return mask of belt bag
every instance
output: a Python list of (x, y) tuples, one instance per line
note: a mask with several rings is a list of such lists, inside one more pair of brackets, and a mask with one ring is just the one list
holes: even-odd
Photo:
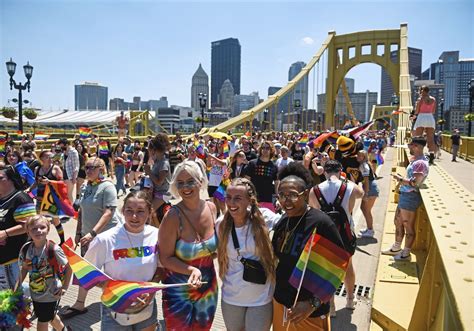
[(112, 318), (119, 324), (122, 326), (128, 326), (136, 324), (144, 321), (148, 319), (152, 316), (154, 308), (155, 303), (154, 299), (149, 305), (139, 312), (134, 314), (120, 313), (119, 313), (112, 311), (111, 314)]
[(234, 247), (236, 250), (240, 261), (244, 267), (243, 278), (245, 281), (257, 284), (266, 284), (266, 279), (267, 279), (265, 271), (262, 265), (259, 261), (245, 258), (240, 255), (240, 247), (236, 233), (234, 224), (232, 224), (232, 236)]

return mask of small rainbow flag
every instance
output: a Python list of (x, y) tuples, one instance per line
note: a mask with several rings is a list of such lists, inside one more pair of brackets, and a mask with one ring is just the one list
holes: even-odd
[(48, 139), (50, 136), (51, 135), (43, 134), (42, 132), (38, 132), (34, 134), (34, 140), (44, 140), (44, 141)]
[(5, 154), (6, 146), (6, 139), (4, 138), (0, 138), (0, 155), (4, 155)]
[(300, 146), (304, 147), (308, 144), (309, 140), (307, 133), (306, 135), (305, 133), (301, 139), (300, 139), (298, 143), (299, 143)]
[(248, 137), (251, 137), (251, 135), (250, 131), (247, 131), (244, 135)]
[(223, 154), (225, 158), (229, 157), (230, 153), (230, 150), (229, 145), (227, 139), (223, 144)]
[(99, 144), (99, 153), (103, 155), (106, 154), (108, 154), (109, 150), (108, 145), (106, 141), (101, 141)]
[(199, 158), (204, 159), (206, 158), (204, 147), (202, 144), (201, 144), (196, 147), (196, 153)]
[(328, 302), (338, 288), (343, 280), (350, 258), (350, 254), (342, 248), (325, 238), (317, 234), (315, 229), (312, 235), (306, 244), (304, 249), (290, 277), (289, 282), (292, 286), (298, 289), (303, 287), (317, 297), (323, 302)]
[(197, 147), (200, 145), (200, 141), (198, 139), (194, 139), (194, 146)]
[(72, 203), (68, 200), (67, 188), (66, 184), (62, 181), (48, 181), (50, 182), (46, 185), (44, 194), (40, 208), (40, 214), (45, 214), (53, 216), (56, 215), (65, 215), (73, 217), (77, 217), (77, 213), (72, 206)]
[(384, 163), (384, 159), (381, 153), (379, 151), (378, 153), (377, 151), (376, 156), (377, 165), (382, 165)]
[(74, 252), (72, 248), (73, 244), (71, 237), (60, 247), (62, 247), (71, 268), (81, 287), (82, 287), (88, 290), (100, 283), (107, 281), (112, 280), (112, 279), (93, 265)]
[(81, 139), (85, 139), (90, 138), (92, 133), (92, 129), (85, 127), (80, 127), (79, 130), (80, 137)]

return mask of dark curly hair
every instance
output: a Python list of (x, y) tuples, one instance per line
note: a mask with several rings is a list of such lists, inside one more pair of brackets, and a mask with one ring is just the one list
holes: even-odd
[(155, 150), (159, 152), (166, 152), (170, 145), (170, 143), (169, 139), (167, 135), (163, 133), (159, 133), (149, 141), (149, 145), (148, 148), (151, 149)]
[(312, 187), (312, 178), (309, 170), (305, 168), (303, 164), (299, 162), (292, 162), (280, 170), (278, 174), (278, 179), (282, 182), (289, 180), (296, 180), (301, 183), (303, 189), (308, 189)]

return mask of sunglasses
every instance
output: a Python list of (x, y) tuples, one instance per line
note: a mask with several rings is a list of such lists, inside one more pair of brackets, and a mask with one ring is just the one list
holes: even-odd
[(94, 170), (100, 167), (98, 166), (85, 166), (85, 170), (88, 171), (90, 170)]
[(303, 195), (306, 192), (304, 191), (299, 193), (293, 192), (289, 192), (291, 193), (286, 194), (282, 192), (278, 193), (278, 199), (281, 201), (285, 201), (289, 199), (290, 201), (295, 202), (299, 199), (299, 197)]
[(186, 182), (178, 182), (176, 185), (177, 189), (180, 190), (185, 189), (189, 189), (194, 188), (198, 184), (196, 180), (190, 180)]

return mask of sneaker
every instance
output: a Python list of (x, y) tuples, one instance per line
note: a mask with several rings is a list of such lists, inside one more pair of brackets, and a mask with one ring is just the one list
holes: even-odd
[(362, 229), (364, 230), (360, 230), (359, 235), (362, 238), (373, 238), (374, 236), (374, 230), (372, 229)]
[(336, 317), (336, 309), (334, 300), (333, 298), (330, 302), (330, 317)]
[(401, 253), (402, 249), (400, 247), (397, 251), (397, 249), (393, 249), (393, 244), (391, 247), (385, 250), (383, 250), (382, 249), (381, 254), (385, 255), (389, 255), (394, 256), (400, 253)]
[(411, 254), (406, 255), (408, 256), (403, 256), (403, 252), (402, 252), (398, 253), (398, 254), (394, 256), (394, 260), (397, 261), (405, 261), (410, 262), (411, 260)]
[(355, 297), (349, 298), (351, 297), (347, 297), (346, 300), (346, 308), (352, 310), (354, 310), (357, 303), (357, 298)]

